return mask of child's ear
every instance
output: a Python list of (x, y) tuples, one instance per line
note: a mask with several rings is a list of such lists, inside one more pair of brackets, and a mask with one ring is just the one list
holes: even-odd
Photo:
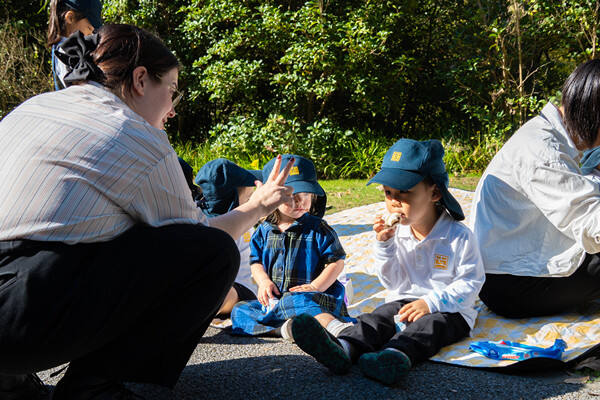
[(442, 199), (442, 195), (440, 190), (438, 186), (437, 185), (433, 185), (432, 198), (432, 202), (434, 202), (434, 203), (439, 201)]
[(74, 11), (70, 10), (64, 14), (64, 20), (67, 26), (70, 27), (70, 26), (75, 24), (76, 22), (76, 15)]

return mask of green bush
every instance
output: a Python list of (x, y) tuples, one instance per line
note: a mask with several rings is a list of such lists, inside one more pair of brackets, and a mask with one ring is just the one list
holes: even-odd
[[(366, 177), (374, 173), (388, 145), (402, 136), (418, 139), (441, 138), (447, 147), (447, 167), (456, 174), (482, 170), (501, 144), (525, 121), (536, 114), (547, 101), (555, 99), (565, 78), (579, 62), (598, 57), (600, 19), (596, 0), (493, 0), (489, 1), (409, 0), (403, 1), (247, 0), (104, 0), (104, 21), (132, 23), (157, 33), (181, 60), (180, 86), (185, 90), (185, 98), (177, 110), (179, 116), (168, 124), (168, 132), (180, 151), (194, 152), (199, 158), (225, 156), (243, 164), (261, 164), (280, 152), (298, 153), (313, 159), (324, 177)], [(23, 39), (21, 48), (2, 52), (31, 51), (20, 56), (43, 66), (26, 81), (34, 82), (34, 74), (48, 80), (47, 53), (34, 38), (41, 38), (46, 28), (48, 0), (21, 1), (7, 0), (1, 6)], [(14, 97), (15, 84), (1, 95), (5, 112), (28, 93)], [(32, 92), (47, 90), (41, 87)]]
[(16, 106), (27, 99), (40, 93), (51, 90), (51, 78), (49, 74), (49, 69), (44, 56), (43, 38), (37, 32), (30, 35), (24, 35), (22, 30), (11, 22), (7, 21), (0, 24), (0, 119), (6, 115)]

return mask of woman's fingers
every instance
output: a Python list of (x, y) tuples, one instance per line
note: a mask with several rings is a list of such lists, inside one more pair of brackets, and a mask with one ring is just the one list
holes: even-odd
[[(275, 179), (275, 183), (278, 185), (283, 186), (285, 183), (293, 166), (294, 162), (294, 158), (291, 158), (288, 162), (283, 170), (279, 172), (278, 176)], [(281, 163), (280, 159), (278, 163)]]
[(280, 168), (281, 164), (281, 155), (278, 155), (276, 158), (275, 162), (272, 169), (266, 182), (270, 182), (275, 180), (275, 178), (279, 173)]

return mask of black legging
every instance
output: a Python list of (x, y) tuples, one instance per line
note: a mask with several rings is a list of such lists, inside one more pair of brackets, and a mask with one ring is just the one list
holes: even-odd
[(487, 274), (485, 283), (479, 295), (482, 301), (494, 312), (500, 315), (511, 318), (521, 318), (550, 315), (566, 312), (591, 301), (600, 298), (600, 258), (598, 254), (588, 254), (580, 267), (571, 276), (558, 278), (518, 276), (512, 275)]
[(109, 242), (73, 245), (30, 241), (0, 242), (0, 374), (22, 374), (47, 369), (69, 361), (72, 372), (122, 381), (148, 382), (173, 387), (181, 372), (230, 288), (239, 267), (239, 253), (234, 241), (223, 231), (198, 225), (171, 225), (159, 228), (137, 227)]

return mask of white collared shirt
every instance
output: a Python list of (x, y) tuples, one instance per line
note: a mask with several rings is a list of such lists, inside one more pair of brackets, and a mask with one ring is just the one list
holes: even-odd
[(242, 284), (256, 294), (258, 288), (251, 275), (250, 260), (250, 242), (255, 229), (252, 228), (243, 234), (236, 242), (240, 255), (240, 266), (236, 277), (235, 282)]
[(490, 163), (479, 182), (473, 200), (471, 224), (480, 246), (486, 272), (494, 274), (508, 274), (524, 276), (549, 277), (569, 276), (581, 265), (586, 253), (600, 253), (600, 191), (598, 186), (580, 173), (579, 164), (581, 155), (566, 132), (558, 109), (549, 103), (543, 109), (540, 115), (527, 122), (507, 141)]
[(116, 96), (101, 85), (93, 83), (73, 86), (63, 90), (41, 94), (26, 101), (0, 121), (0, 228), (0, 240), (27, 239), (70, 243), (106, 241), (119, 235), (140, 222), (154, 227), (178, 223), (199, 223), (207, 225), (207, 219), (194, 202), (175, 153), (165, 132), (152, 126)]
[(455, 220), (444, 211), (438, 219), (430, 233), (421, 241), (415, 238), (409, 225), (398, 225), (394, 237), (384, 242), (375, 241), (375, 266), (378, 277), (382, 284), (388, 291), (386, 302), (407, 298), (423, 298), (428, 305), (431, 312), (459, 312), (472, 329), (477, 315), (474, 305), (485, 278), (482, 261), (476, 241), (471, 231), (463, 224)]

